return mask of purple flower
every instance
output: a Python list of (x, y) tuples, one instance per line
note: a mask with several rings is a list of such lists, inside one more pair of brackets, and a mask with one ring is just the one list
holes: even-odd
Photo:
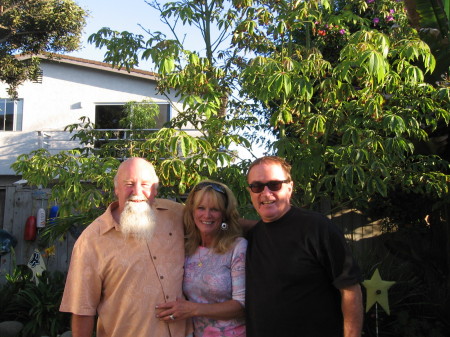
[(391, 9), (388, 11), (392, 14), (396, 13), (395, 12), (395, 10), (393, 9)]
[(377, 25), (380, 21), (381, 20), (377, 17), (376, 16), (373, 20), (374, 25)]
[(386, 17), (386, 22), (394, 21), (394, 19), (392, 15), (390, 15)]
[(343, 35), (345, 34), (345, 29), (340, 29), (339, 32), (342, 36)]
[(366, 0), (366, 4), (367, 2), (369, 4), (374, 2), (376, 0)]

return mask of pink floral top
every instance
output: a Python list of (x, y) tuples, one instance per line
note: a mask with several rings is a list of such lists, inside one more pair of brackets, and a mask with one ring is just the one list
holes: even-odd
[[(227, 300), (233, 299), (245, 306), (245, 257), (247, 245), (247, 241), (243, 238), (238, 238), (235, 245), (231, 250), (224, 254), (217, 254), (211, 249), (200, 246), (192, 256), (186, 256), (183, 285), (183, 290), (188, 300), (199, 303), (214, 303), (223, 302)], [(216, 320), (203, 317), (194, 317), (194, 337), (225, 337), (238, 336), (245, 337), (245, 319), (221, 320)]]

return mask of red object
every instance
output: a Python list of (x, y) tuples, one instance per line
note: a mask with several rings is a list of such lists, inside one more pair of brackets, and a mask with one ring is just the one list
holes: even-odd
[(24, 240), (30, 241), (34, 241), (36, 238), (37, 233), (36, 218), (35, 216), (29, 216), (27, 220), (26, 221), (24, 233)]

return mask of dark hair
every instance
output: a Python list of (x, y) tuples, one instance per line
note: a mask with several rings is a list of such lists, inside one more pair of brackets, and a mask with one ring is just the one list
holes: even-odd
[(282, 168), (283, 170), (286, 174), (286, 180), (291, 181), (292, 179), (290, 172), (291, 172), (291, 165), (284, 159), (280, 157), (276, 156), (265, 156), (260, 158), (259, 158), (252, 162), (249, 167), (247, 173), (247, 182), (248, 180), (249, 174), (252, 168), (257, 165), (265, 163), (272, 163), (279, 164)]
[(187, 255), (192, 255), (201, 243), (201, 237), (200, 232), (195, 224), (193, 213), (195, 209), (203, 198), (205, 196), (209, 197), (219, 210), (222, 212), (223, 218), (228, 225), (228, 230), (220, 230), (214, 243), (214, 251), (222, 254), (228, 251), (234, 243), (236, 238), (242, 235), (242, 230), (239, 224), (239, 213), (237, 209), (237, 202), (231, 190), (225, 184), (210, 180), (206, 180), (201, 182), (191, 190), (186, 201), (183, 216), (186, 234), (185, 239), (185, 250)]

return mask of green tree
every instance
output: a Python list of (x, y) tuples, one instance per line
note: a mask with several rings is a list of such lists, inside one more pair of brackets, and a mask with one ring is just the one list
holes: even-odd
[(17, 87), (26, 80), (35, 78), (39, 69), (39, 59), (33, 55), (44, 53), (61, 53), (75, 50), (79, 47), (82, 30), (85, 24), (86, 12), (71, 0), (1, 0), (0, 5), (0, 80), (9, 85), (8, 95), (14, 98), (17, 94)]
[[(356, 207), (365, 207), (370, 199), (378, 195), (386, 197), (391, 189), (397, 189), (429, 196), (436, 200), (448, 200), (449, 163), (437, 153), (417, 153), (417, 145), (428, 141), (439, 124), (449, 124), (449, 87), (435, 87), (425, 82), (424, 75), (433, 71), (435, 60), (428, 47), (409, 24), (403, 3), (390, 0), (357, 0), (349, 2), (317, 0), (304, 2), (276, 1), (238, 1), (231, 3), (220, 1), (183, 1), (166, 3), (161, 8), (155, 1), (152, 6), (160, 10), (162, 19), (176, 32), (176, 26), (170, 22), (181, 22), (198, 27), (204, 36), (205, 54), (184, 49), (180, 38), (167, 39), (162, 33), (147, 31), (151, 38), (104, 28), (89, 38), (99, 47), (107, 46), (105, 60), (116, 66), (129, 68), (138, 64), (140, 58), (151, 58), (160, 77), (159, 89), (162, 94), (174, 90), (183, 104), (183, 109), (167, 128), (149, 136), (148, 140), (133, 150), (133, 155), (141, 154), (158, 164), (163, 185), (174, 188), (174, 194), (181, 194), (204, 176), (220, 177), (223, 173), (244, 201), (242, 172), (247, 162), (236, 163), (236, 152), (230, 150), (231, 144), (248, 146), (250, 140), (258, 140), (255, 131), (266, 131), (277, 137), (268, 150), (287, 158), (294, 166), (293, 174), (298, 186), (297, 203), (310, 206), (322, 197), (332, 198), (334, 205), (349, 204)], [(179, 130), (188, 125), (196, 129), (200, 137), (193, 137)], [(211, 37), (215, 31), (219, 32), (216, 41)], [(223, 38), (230, 33), (230, 39)]]

